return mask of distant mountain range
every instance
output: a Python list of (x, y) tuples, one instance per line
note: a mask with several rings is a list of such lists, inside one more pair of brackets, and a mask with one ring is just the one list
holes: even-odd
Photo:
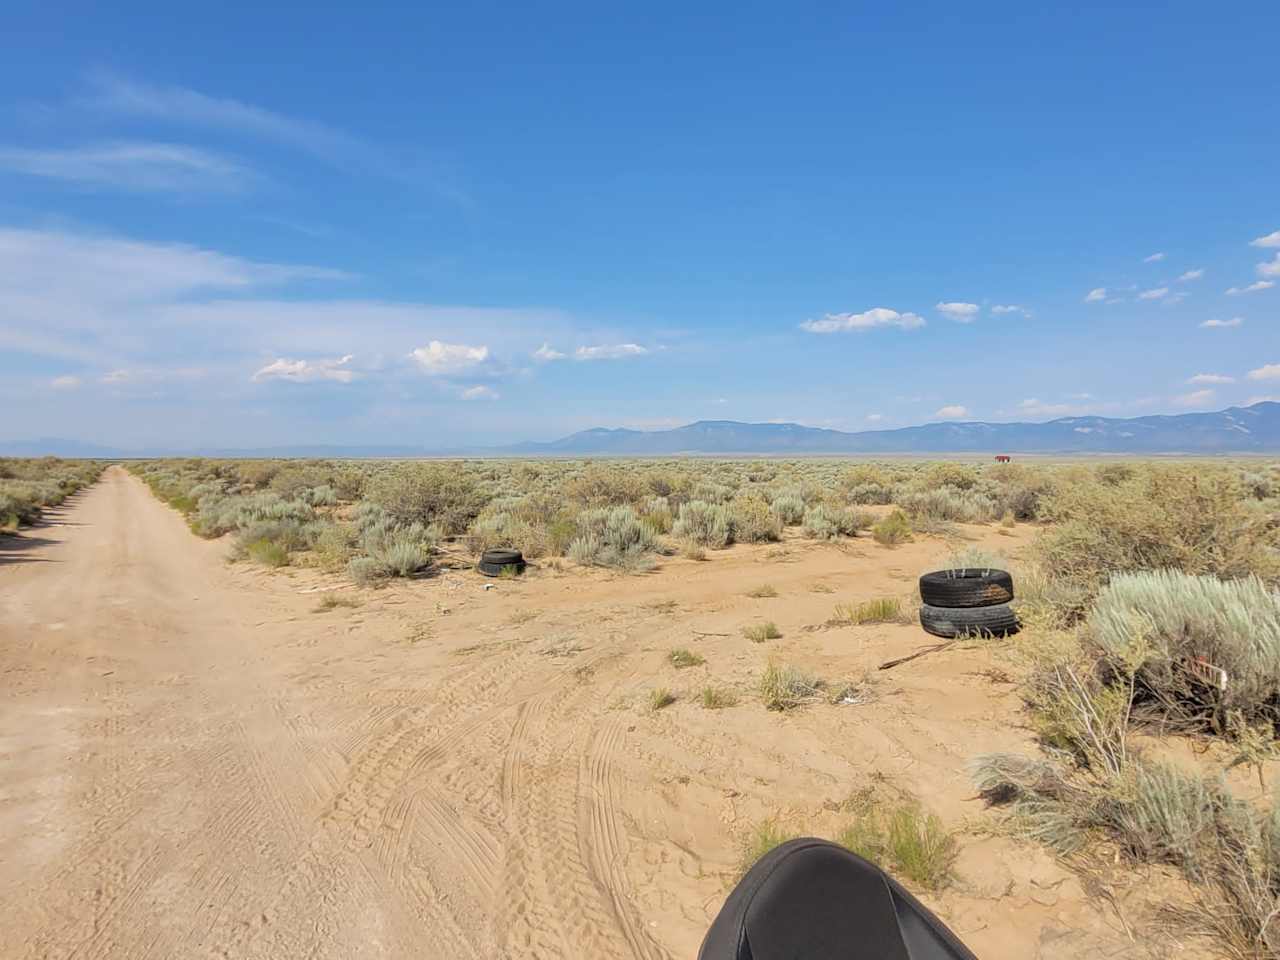
[(310, 445), (235, 450), (127, 451), (53, 439), (0, 444), (0, 453), (13, 456), (55, 455), (104, 458), (173, 455), (202, 455), (228, 457), (355, 457), (516, 456), (541, 457), (717, 455), (839, 455), (961, 453), (1090, 453), (1145, 454), (1280, 453), (1280, 402), (1263, 402), (1216, 412), (1130, 418), (1068, 417), (1040, 423), (941, 422), (897, 429), (853, 432), (807, 427), (792, 423), (747, 423), (732, 421), (701, 421), (665, 431), (595, 428), (549, 442), (529, 442), (506, 447), (446, 449), (406, 446), (332, 446)]

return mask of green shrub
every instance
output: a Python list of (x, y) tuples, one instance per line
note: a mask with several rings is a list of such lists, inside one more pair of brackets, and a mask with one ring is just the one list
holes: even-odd
[(634, 510), (628, 506), (587, 510), (579, 515), (577, 525), (579, 533), (569, 546), (567, 555), (574, 563), (634, 571), (652, 569), (653, 555), (658, 549), (656, 537), (651, 529), (640, 521)]
[(841, 508), (824, 505), (817, 505), (806, 510), (803, 519), (803, 530), (806, 535), (818, 539), (834, 539), (841, 536), (855, 536), (860, 522), (865, 515)]
[(1148, 467), (1118, 483), (1107, 483), (1085, 476), (1076, 482), (1060, 484), (1044, 504), (1043, 515), (1054, 523), (1038, 540), (1038, 552), (1043, 565), (1056, 577), (1077, 586), (1082, 597), (1091, 598), (1116, 573), (1164, 569), (1236, 579), (1255, 574), (1270, 584), (1280, 579), (1280, 558), (1275, 551), (1277, 532), (1270, 527), (1266, 516), (1251, 508), (1236, 477), (1220, 472), (1204, 475), (1184, 468)]
[(461, 465), (434, 463), (401, 463), (383, 468), (366, 482), (365, 496), (369, 502), (380, 507), (401, 524), (421, 523), (425, 526), (438, 526), (443, 534), (454, 535), (464, 533), (471, 522), (482, 510), (488, 498)]
[(977, 491), (963, 491), (949, 486), (936, 489), (906, 493), (898, 497), (898, 504), (913, 521), (977, 523), (995, 519), (1001, 511), (992, 499)]
[[(1138, 675), (1139, 687), (1166, 720), (1183, 727), (1201, 726), (1224, 733), (1228, 713), (1238, 711), (1247, 721), (1280, 722), (1280, 596), (1254, 577), (1226, 582), (1211, 576), (1193, 576), (1168, 570), (1115, 575), (1099, 596), (1087, 620), (1090, 636), (1107, 655)], [(1192, 665), (1197, 659), (1227, 671), (1225, 690), (1194, 675)]]
[(254, 561), (270, 567), (279, 567), (287, 565), (290, 561), (289, 552), (284, 546), (268, 539), (262, 538), (248, 541), (245, 545), (245, 553)]
[(770, 509), (779, 520), (786, 526), (793, 526), (798, 525), (803, 521), (805, 513), (805, 506), (803, 498), (795, 493), (788, 492), (778, 495), (773, 499)]
[(776, 542), (781, 538), (783, 523), (762, 496), (755, 494), (737, 497), (731, 504), (731, 519), (733, 538), (736, 542), (749, 543)]
[(733, 530), (732, 517), (728, 508), (722, 505), (696, 500), (682, 505), (672, 531), (677, 538), (696, 545), (716, 549), (724, 548), (733, 542)]
[(879, 543), (887, 545), (895, 545), (911, 539), (912, 529), (910, 521), (900, 509), (895, 511), (872, 526), (872, 537)]

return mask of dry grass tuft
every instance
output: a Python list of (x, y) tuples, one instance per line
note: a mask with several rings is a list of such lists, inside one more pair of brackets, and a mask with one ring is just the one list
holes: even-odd
[(794, 666), (770, 663), (761, 677), (759, 684), (759, 692), (767, 709), (782, 711), (820, 700), (820, 682), (814, 677)]
[(743, 628), (743, 636), (752, 642), (761, 643), (767, 640), (781, 638), (782, 634), (774, 622), (770, 621), (749, 625)]
[(705, 663), (705, 658), (694, 652), (686, 648), (676, 648), (669, 652), (668, 658), (672, 665), (678, 669), (687, 668), (701, 665)]
[(721, 709), (733, 706), (739, 702), (737, 696), (733, 691), (707, 684), (700, 692), (700, 702), (705, 709)]
[(775, 598), (779, 595), (777, 589), (771, 584), (763, 584), (745, 592), (747, 597), (762, 599), (767, 598)]
[(740, 841), (740, 853), (737, 874), (739, 879), (743, 876), (763, 857), (778, 846), (792, 839), (796, 839), (798, 835), (782, 826), (776, 818), (769, 818), (754, 826)]
[(677, 698), (668, 688), (662, 687), (658, 687), (651, 690), (648, 699), (648, 708), (650, 712), (657, 712), (669, 706), (675, 702)]
[(905, 615), (901, 600), (897, 598), (878, 598), (855, 604), (840, 604), (836, 606), (832, 623), (843, 625), (856, 625), (897, 622), (909, 622), (910, 618)]

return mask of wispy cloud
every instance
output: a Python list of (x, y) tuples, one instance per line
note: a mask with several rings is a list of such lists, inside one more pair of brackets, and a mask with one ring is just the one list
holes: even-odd
[(1235, 378), (1227, 375), (1216, 374), (1200, 373), (1188, 378), (1188, 383), (1200, 385), (1207, 384), (1229, 384), (1235, 382)]
[(1272, 260), (1257, 264), (1256, 271), (1260, 277), (1280, 277), (1280, 253), (1276, 253)]
[(566, 354), (553, 348), (547, 343), (544, 343), (536, 350), (530, 355), (537, 361), (542, 362), (548, 362), (565, 359)]
[(1137, 299), (1146, 301), (1163, 299), (1169, 295), (1169, 288), (1165, 287), (1161, 287), (1143, 291), (1139, 293)]
[(1090, 291), (1083, 300), (1087, 303), (1100, 302), (1106, 300), (1107, 296), (1107, 288), (1095, 288)]
[(1200, 279), (1206, 274), (1204, 268), (1196, 268), (1183, 273), (1177, 278), (1179, 282), (1188, 282)]
[(500, 395), (496, 390), (489, 386), (485, 385), (475, 385), (462, 390), (460, 394), (461, 398), (465, 400), (495, 400), (500, 399)]
[(1054, 417), (1067, 416), (1084, 412), (1086, 408), (1077, 403), (1055, 402), (1044, 402), (1035, 398), (1029, 398), (1020, 402), (1017, 409), (1019, 414), (1028, 416), (1045, 417)]
[(969, 413), (968, 409), (962, 405), (955, 404), (953, 405), (946, 405), (938, 409), (934, 415), (939, 418), (944, 419), (957, 419), (966, 417)]
[(1143, 263), (1153, 263), (1160, 262), (1166, 259), (1166, 253), (1162, 252), (1156, 252), (1144, 258)]
[(884, 415), (880, 413), (870, 413), (865, 416), (865, 420), (872, 423), (876, 423), (880, 422), (884, 419)]
[(427, 345), (413, 349), (410, 356), (421, 370), (429, 376), (450, 376), (468, 372), (489, 359), (490, 353), (488, 346), (471, 346), (464, 344), (451, 344), (432, 339)]
[(966, 302), (952, 301), (954, 302), (937, 302), (935, 309), (947, 317), (957, 322), (966, 323), (972, 322), (980, 311), (978, 304)]
[(1272, 288), (1276, 285), (1274, 281), (1264, 280), (1260, 280), (1243, 287), (1231, 287), (1225, 291), (1227, 295), (1235, 296), (1244, 294), (1264, 291)]
[(72, 390), (78, 388), (82, 385), (82, 381), (80, 377), (73, 375), (63, 375), (53, 378), (50, 382), (50, 386), (59, 390)]
[(991, 307), (991, 311), (993, 315), (1019, 314), (1028, 319), (1032, 316), (1031, 311), (1024, 307), (1016, 304), (1002, 305), (997, 304)]
[(215, 96), (183, 86), (149, 84), (107, 71), (90, 74), (88, 91), (76, 100), (74, 105), (98, 115), (152, 120), (183, 127), (213, 130), (255, 139), (304, 153), (343, 171), (358, 171), (420, 187), (452, 203), (468, 206), (471, 199), (446, 167), (419, 156), (408, 157), (325, 124), (301, 118), (229, 97)]
[(1280, 379), (1280, 363), (1270, 363), (1249, 371), (1247, 375), (1250, 380), (1273, 380)]
[(271, 380), (282, 380), (301, 383), (321, 381), (332, 381), (342, 383), (350, 383), (354, 378), (354, 373), (345, 367), (353, 360), (353, 355), (347, 355), (335, 360), (294, 360), (279, 358), (255, 372), (251, 379), (256, 382)]
[(1222, 319), (1214, 318), (1205, 321), (1198, 325), (1203, 328), (1233, 328), (1241, 326), (1244, 322), (1242, 317), (1235, 317), (1228, 319)]
[(234, 99), (211, 96), (186, 87), (153, 85), (131, 80), (114, 73), (98, 72), (90, 76), (90, 92), (79, 102), (98, 111), (127, 116), (169, 121), (178, 124), (214, 128), (245, 134), (297, 148), (327, 160), (338, 160), (353, 153), (364, 155), (369, 149), (354, 138), (322, 124), (298, 119)]
[(861, 313), (849, 313), (827, 314), (822, 319), (805, 321), (800, 324), (800, 328), (809, 332), (822, 334), (829, 333), (867, 330), (877, 327), (897, 327), (903, 329), (914, 329), (925, 325), (925, 320), (920, 316), (911, 312), (903, 312), (881, 307), (876, 307)]
[(581, 346), (577, 348), (574, 354), (574, 358), (581, 361), (610, 360), (641, 356), (649, 353), (649, 349), (634, 343), (622, 343), (611, 345)]
[(183, 145), (147, 142), (115, 143), (60, 149), (34, 149), (0, 148), (0, 171), (69, 182), (91, 187), (104, 187), (137, 192), (166, 192), (188, 194), (196, 192), (235, 193), (244, 189), (256, 178), (251, 171), (237, 162), (207, 151)]
[(1251, 246), (1263, 248), (1280, 248), (1280, 229), (1269, 234), (1256, 238), (1249, 242)]
[(1215, 399), (1215, 391), (1211, 389), (1203, 389), (1174, 397), (1173, 401), (1175, 405), (1183, 407), (1195, 407), (1207, 405)]

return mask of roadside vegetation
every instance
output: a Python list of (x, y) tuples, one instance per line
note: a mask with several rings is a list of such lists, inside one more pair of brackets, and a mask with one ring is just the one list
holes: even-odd
[(98, 461), (70, 460), (52, 457), (34, 459), (0, 458), (0, 534), (16, 532), (19, 527), (37, 522), (46, 510), (61, 505), (66, 499), (91, 484), (100, 476), (106, 464)]
[(847, 461), (633, 461), (623, 464), (582, 461), (523, 461), (409, 462), (173, 459), (138, 463), (130, 467), (161, 498), (183, 513), (196, 533), (207, 538), (234, 534), (240, 556), (272, 565), (309, 565), (347, 572), (354, 582), (365, 584), (428, 572), (444, 551), (474, 556), (491, 547), (515, 547), (528, 559), (563, 558), (579, 566), (642, 574), (669, 556), (703, 560), (738, 543), (769, 543), (793, 537), (832, 542), (870, 535), (889, 545), (952, 522), (995, 523), (1008, 516), (1036, 520), (1041, 500), (1053, 486), (1054, 470), (1023, 472), (1006, 468), (955, 464), (864, 463), (851, 466)]

